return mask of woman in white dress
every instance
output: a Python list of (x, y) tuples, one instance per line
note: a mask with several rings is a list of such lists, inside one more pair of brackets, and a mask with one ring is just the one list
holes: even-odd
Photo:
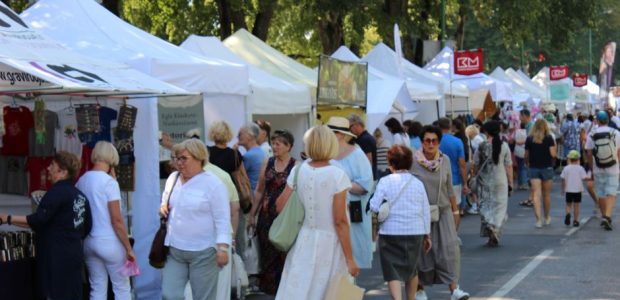
[(292, 169), (287, 181), (287, 186), (276, 202), (276, 208), (278, 212), (282, 210), (292, 193), (294, 184), (293, 180), (296, 168), (300, 168), (297, 180), (297, 193), (305, 211), (305, 219), (296, 241), (287, 256), (282, 276), (275, 300), (284, 300), (293, 299), (322, 300), (333, 277), (337, 274), (349, 274), (356, 277), (359, 273), (359, 269), (353, 258), (349, 230), (348, 218), (346, 214), (346, 193), (351, 187), (350, 181), (344, 172), (340, 168), (330, 165), (329, 161), (338, 154), (338, 143), (333, 132), (326, 125), (319, 125), (310, 129), (304, 136), (305, 152), (311, 160)]

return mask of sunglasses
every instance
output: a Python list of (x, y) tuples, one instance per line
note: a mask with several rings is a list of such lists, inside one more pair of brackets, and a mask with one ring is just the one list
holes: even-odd
[(426, 144), (438, 144), (439, 142), (439, 140), (437, 139), (433, 139), (427, 138), (422, 141)]

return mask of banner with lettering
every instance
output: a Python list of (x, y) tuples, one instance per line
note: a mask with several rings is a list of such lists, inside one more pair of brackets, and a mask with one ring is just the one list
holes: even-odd
[(158, 99), (158, 119), (159, 131), (168, 134), (171, 138), (174, 144), (179, 143), (188, 138), (185, 134), (191, 130), (200, 137), (201, 140), (205, 141), (205, 122), (203, 104), (203, 98), (200, 96), (182, 96), (180, 97), (162, 97)]
[(367, 103), (368, 67), (368, 63), (349, 62), (336, 59), (326, 56), (321, 56), (319, 62), (319, 69), (318, 92), (317, 103), (320, 105), (342, 105), (366, 107)]
[(588, 74), (583, 73), (581, 74), (578, 73), (573, 75), (573, 86), (578, 87), (582, 87), (587, 85), (588, 81)]
[(484, 55), (482, 48), (474, 50), (470, 50), (454, 51), (454, 73), (461, 75), (473, 75), (484, 71)]
[(549, 73), (550, 71), (550, 75), (549, 77), (551, 81), (560, 80), (569, 77), (569, 70), (568, 66), (550, 66)]

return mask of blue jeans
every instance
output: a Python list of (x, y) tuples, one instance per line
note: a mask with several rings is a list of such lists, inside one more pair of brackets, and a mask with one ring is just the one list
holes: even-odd
[(525, 164), (525, 160), (524, 158), (516, 157), (517, 163), (518, 180), (518, 184), (519, 186), (523, 186), (527, 184), (529, 179), (528, 176), (528, 170)]
[(211, 247), (200, 251), (186, 251), (171, 247), (167, 259), (166, 264), (163, 270), (162, 283), (162, 295), (164, 300), (183, 300), (185, 287), (189, 279), (192, 292), (193, 299), (198, 300), (211, 300), (216, 298), (219, 269), (216, 263), (216, 249)]

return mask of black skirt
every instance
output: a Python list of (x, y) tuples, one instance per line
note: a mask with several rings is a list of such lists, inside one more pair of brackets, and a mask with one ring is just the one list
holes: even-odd
[(417, 274), (417, 261), (422, 247), (423, 235), (379, 235), (379, 251), (381, 264), (384, 280), (388, 282), (395, 280), (406, 282), (414, 278)]

